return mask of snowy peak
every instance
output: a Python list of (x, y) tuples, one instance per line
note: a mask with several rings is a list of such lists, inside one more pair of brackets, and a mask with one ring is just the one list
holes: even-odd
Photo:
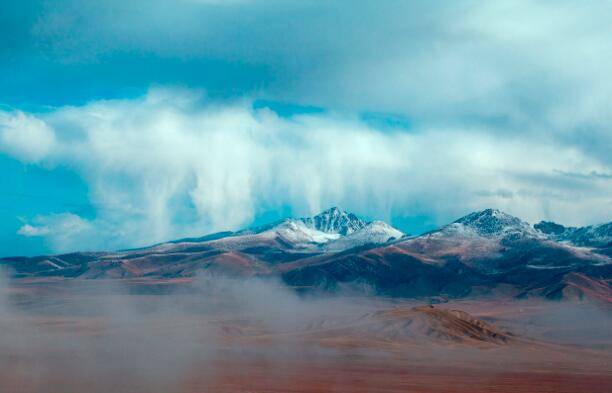
[(287, 219), (262, 228), (255, 232), (269, 236), (278, 236), (300, 248), (313, 248), (336, 252), (368, 244), (381, 244), (405, 236), (402, 232), (382, 221), (367, 222), (359, 218), (355, 214), (341, 210), (334, 206), (314, 216), (296, 219)]
[(449, 226), (454, 227), (464, 227), (473, 231), (477, 234), (484, 237), (492, 237), (519, 238), (529, 236), (538, 236), (538, 233), (527, 223), (518, 218), (496, 209), (486, 209), (481, 211), (471, 213), (457, 220)]
[(556, 241), (567, 242), (573, 245), (580, 246), (590, 246), (594, 247), (607, 245), (612, 243), (612, 222), (599, 225), (594, 225), (583, 227), (568, 227), (552, 222), (542, 221), (534, 226), (535, 229), (544, 234), (549, 238)]
[(525, 221), (496, 209), (486, 209), (481, 211), (470, 213), (442, 229), (442, 233), (448, 234), (453, 233), (475, 234), (483, 237), (498, 238), (513, 240), (529, 238), (544, 239), (560, 242), (565, 242), (575, 246), (599, 247), (612, 244), (612, 222), (604, 224), (581, 227), (567, 227), (550, 221), (542, 221), (532, 226)]
[(336, 207), (332, 207), (314, 216), (300, 219), (304, 223), (309, 227), (322, 232), (339, 234), (345, 236), (365, 227), (368, 224), (352, 213), (346, 212)]

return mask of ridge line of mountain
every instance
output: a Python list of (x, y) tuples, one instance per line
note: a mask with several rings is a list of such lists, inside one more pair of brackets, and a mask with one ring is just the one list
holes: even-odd
[[(469, 236), (499, 237), (507, 239), (533, 237), (576, 246), (597, 247), (612, 245), (612, 222), (581, 227), (568, 227), (548, 221), (542, 221), (532, 225), (521, 219), (496, 209), (490, 208), (472, 212), (444, 226), (415, 236), (407, 235), (383, 221), (366, 221), (351, 213), (334, 206), (313, 216), (297, 218), (288, 217), (265, 224), (233, 231), (224, 231), (207, 234), (203, 236), (176, 239), (147, 246), (106, 252), (131, 252), (184, 243), (203, 243), (219, 241), (227, 238), (265, 233), (269, 231), (276, 231), (287, 240), (306, 244), (311, 243), (328, 244), (328, 247), (322, 247), (322, 251), (337, 251), (367, 244), (381, 244), (411, 238), (451, 234)], [(378, 232), (367, 233), (368, 229), (374, 232), (374, 227)]]
[[(11, 269), (13, 278), (39, 279), (49, 277), (88, 279), (123, 279), (182, 280), (204, 274), (238, 277), (273, 277), (300, 291), (370, 291), (387, 296), (414, 297), (458, 297), (486, 295), (536, 296), (553, 299), (562, 298), (588, 298), (612, 304), (612, 243), (603, 242), (608, 235), (591, 230), (579, 232), (583, 241), (590, 235), (596, 235), (597, 245), (577, 247), (542, 232), (524, 221), (495, 209), (487, 209), (469, 214), (426, 235), (410, 237), (381, 221), (367, 222), (354, 215), (335, 208), (312, 217), (282, 220), (271, 225), (237, 232), (225, 232), (128, 251), (65, 254), (33, 257), (0, 258), (0, 265)], [(565, 230), (557, 229), (555, 237)]]

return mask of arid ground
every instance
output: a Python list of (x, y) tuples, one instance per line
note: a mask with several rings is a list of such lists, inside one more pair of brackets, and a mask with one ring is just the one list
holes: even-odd
[(612, 392), (612, 320), (609, 305), (584, 302), (561, 302), (496, 298), (447, 302), (431, 305), (424, 301), (408, 301), (348, 295), (299, 297), (295, 292), (267, 282), (231, 280), (113, 281), (41, 279), (4, 281), (0, 301), (0, 391), (15, 393), (130, 392), (509, 392)]

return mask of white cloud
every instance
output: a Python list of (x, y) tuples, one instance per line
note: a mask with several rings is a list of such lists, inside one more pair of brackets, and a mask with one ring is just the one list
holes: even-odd
[[(54, 149), (38, 157), (76, 169), (89, 185), (91, 202), (96, 209), (96, 217), (88, 220), (70, 213), (40, 217), (22, 227), (20, 234), (31, 236), (46, 236), (55, 250), (116, 248), (143, 245), (182, 236), (201, 234), (216, 230), (236, 229), (249, 224), (257, 213), (289, 205), (296, 214), (309, 214), (332, 205), (339, 205), (358, 213), (385, 219), (391, 216), (433, 215), (441, 224), (471, 210), (492, 206), (501, 208), (530, 220), (545, 218), (572, 224), (586, 224), (610, 219), (612, 186), (609, 167), (580, 150), (549, 139), (544, 143), (536, 143), (507, 134), (495, 135), (485, 128), (417, 127), (409, 132), (393, 130), (378, 131), (355, 119), (328, 113), (281, 118), (267, 109), (253, 110), (249, 100), (227, 103), (206, 102), (196, 91), (154, 88), (147, 96), (135, 99), (93, 102), (81, 107), (65, 107), (37, 116), (25, 115), (55, 135)], [(16, 150), (12, 154), (21, 159), (27, 158)], [(31, 122), (21, 122), (27, 128)]]
[(91, 223), (75, 214), (69, 213), (61, 213), (44, 216), (40, 215), (35, 217), (31, 223), (26, 223), (19, 229), (17, 233), (23, 236), (32, 237), (43, 237), (47, 239), (50, 246), (55, 252), (67, 252), (77, 250), (86, 250), (99, 248), (103, 248), (104, 242), (112, 234), (108, 230), (100, 227), (96, 228)]
[[(612, 2), (599, 0), (522, 1), (502, 0), (485, 2), (461, 1), (360, 2), (346, 1), (316, 2), (306, 1), (276, 2), (252, 1), (230, 7), (210, 6), (221, 1), (187, 1), (171, 5), (165, 1), (108, 1), (77, 2), (65, 0), (44, 11), (33, 28), (34, 37), (47, 55), (66, 62), (95, 62), (113, 53), (146, 55), (158, 60), (179, 59), (202, 65), (203, 74), (217, 72), (210, 63), (226, 65), (220, 77), (237, 69), (235, 84), (228, 83), (227, 94), (243, 93), (241, 80), (254, 78), (251, 93), (274, 99), (322, 106), (338, 110), (395, 112), (405, 115), (416, 122), (465, 129), (466, 124), (491, 133), (510, 133), (533, 139), (535, 143), (547, 143), (552, 136), (556, 143), (580, 149), (609, 166), (612, 147), (612, 81), (608, 76), (612, 61)], [(144, 60), (137, 56), (131, 60), (140, 66)], [(182, 72), (170, 68), (169, 74)]]
[(48, 127), (44, 122), (35, 117), (17, 111), (15, 112), (0, 112), (0, 152), (4, 152), (14, 156), (26, 162), (38, 162), (46, 158), (49, 153), (54, 149), (55, 137), (53, 130)]
[(28, 224), (24, 224), (18, 231), (17, 233), (23, 236), (30, 237), (40, 236), (44, 236), (49, 235), (50, 231), (49, 227), (45, 226), (35, 226)]

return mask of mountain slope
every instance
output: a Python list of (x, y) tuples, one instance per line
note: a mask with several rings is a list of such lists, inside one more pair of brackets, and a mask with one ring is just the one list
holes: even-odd
[(402, 238), (405, 235), (400, 231), (381, 221), (375, 221), (365, 225), (364, 227), (347, 235), (336, 239), (325, 246), (325, 250), (330, 251), (339, 251), (370, 244), (381, 244)]

